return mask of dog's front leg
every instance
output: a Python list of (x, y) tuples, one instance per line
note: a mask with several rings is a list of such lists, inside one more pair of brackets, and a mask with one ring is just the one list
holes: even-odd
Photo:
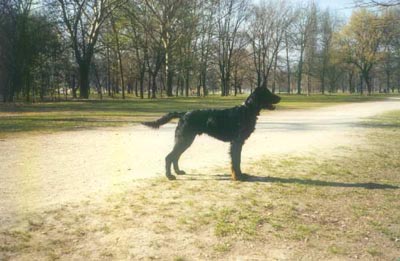
[(241, 180), (242, 176), (242, 173), (240, 168), (241, 156), (241, 152), (243, 144), (243, 141), (232, 141), (231, 144), (230, 148), (231, 162), (231, 175), (233, 180)]

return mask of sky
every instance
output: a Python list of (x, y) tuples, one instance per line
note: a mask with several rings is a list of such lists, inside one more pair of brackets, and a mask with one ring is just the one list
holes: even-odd
[(352, 9), (354, 6), (354, 1), (352, 0), (316, 0), (316, 1), (322, 9), (330, 8), (331, 10), (336, 11), (340, 14), (342, 14), (348, 17), (349, 16), (351, 15)]
[[(332, 11), (337, 12), (338, 16), (342, 16), (345, 18), (349, 18), (352, 12), (352, 8), (354, 7), (354, 0), (315, 0), (315, 1), (322, 10), (328, 8)], [(292, 0), (293, 3), (303, 3), (307, 1), (301, 0)]]

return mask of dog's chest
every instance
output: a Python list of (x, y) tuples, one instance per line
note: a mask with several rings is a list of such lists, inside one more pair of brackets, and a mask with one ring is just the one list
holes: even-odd
[(198, 134), (205, 133), (211, 136), (224, 141), (241, 140), (246, 140), (251, 134), (254, 131), (257, 118), (257, 112), (249, 109), (243, 106), (240, 106), (229, 109), (223, 110), (212, 110), (203, 112), (206, 117), (204, 117), (204, 124), (200, 124), (199, 130)]
[(257, 116), (256, 116), (252, 114), (245, 114), (241, 119), (239, 122), (239, 133), (240, 138), (245, 140), (246, 139), (254, 132), (257, 119)]

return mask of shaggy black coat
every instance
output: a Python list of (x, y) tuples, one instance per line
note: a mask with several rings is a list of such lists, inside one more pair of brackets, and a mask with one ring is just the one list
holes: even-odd
[(266, 87), (257, 87), (254, 91), (246, 100), (243, 105), (237, 106), (232, 108), (219, 110), (215, 109), (197, 110), (179, 113), (177, 112), (168, 113), (156, 121), (142, 123), (145, 125), (153, 128), (157, 128), (175, 118), (179, 118), (178, 126), (175, 131), (175, 145), (173, 149), (166, 157), (166, 175), (168, 179), (172, 180), (176, 178), (171, 173), (171, 163), (177, 175), (185, 174), (185, 172), (179, 169), (178, 161), (183, 152), (191, 145), (197, 135), (205, 133), (220, 140), (231, 143), (230, 153), (231, 157), (231, 171), (233, 180), (240, 180), (244, 177), (240, 169), (241, 153), (242, 147), (245, 141), (255, 129), (256, 121), (261, 109), (267, 109), (272, 110), (276, 108), (272, 105), (280, 102), (280, 97), (271, 93)]

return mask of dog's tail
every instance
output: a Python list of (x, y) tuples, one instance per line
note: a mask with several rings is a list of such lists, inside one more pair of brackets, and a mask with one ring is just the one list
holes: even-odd
[(162, 125), (163, 125), (175, 118), (180, 118), (187, 112), (172, 112), (167, 114), (155, 121), (146, 122), (142, 122), (143, 125), (153, 128), (157, 129), (158, 128)]

